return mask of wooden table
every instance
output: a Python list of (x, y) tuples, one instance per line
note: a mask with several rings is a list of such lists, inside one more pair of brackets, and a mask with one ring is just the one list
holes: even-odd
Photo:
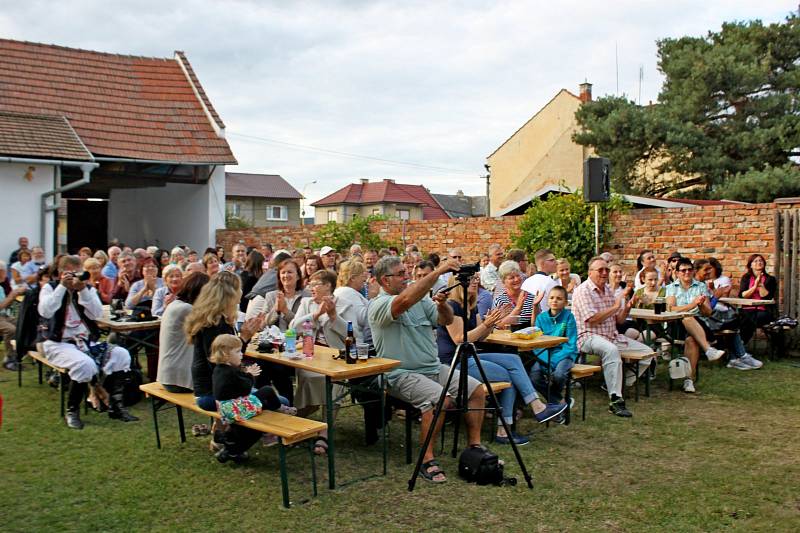
[[(258, 352), (255, 345), (249, 344), (244, 355), (251, 358), (318, 373), (325, 376), (326, 390), (326, 420), (328, 427), (328, 453), (329, 487), (332, 491), (336, 486), (335, 469), (334, 420), (332, 389), (334, 382), (343, 382), (353, 379), (378, 375), (381, 391), (381, 412), (383, 417), (385, 397), (385, 373), (400, 366), (400, 361), (392, 359), (380, 358), (370, 358), (365, 361), (354, 364), (348, 364), (342, 359), (332, 359), (340, 353), (338, 349), (320, 346), (315, 346), (313, 358), (291, 359), (283, 353), (262, 353)], [(386, 423), (383, 419), (382, 435), (383, 439), (383, 475), (387, 474), (387, 452)]]
[[(116, 333), (125, 342), (124, 347), (130, 351), (136, 351), (140, 345), (154, 349), (156, 353), (146, 353), (148, 372), (148, 378), (152, 381), (156, 380), (158, 361), (158, 338), (160, 331), (160, 319), (138, 322), (125, 320), (121, 321), (112, 319), (107, 312), (103, 318), (96, 320), (97, 325), (101, 329)], [(132, 368), (141, 368), (137, 357), (132, 357)]]
[(496, 330), (485, 338), (482, 342), (494, 344), (498, 344), (515, 347), (522, 351), (527, 351), (544, 348), (550, 348), (561, 344), (569, 340), (565, 337), (561, 337), (542, 335), (533, 339), (523, 339), (515, 337), (510, 330)]
[(758, 306), (775, 305), (775, 300), (770, 300), (752, 299), (744, 298), (724, 297), (719, 299), (719, 302), (737, 307), (752, 306)]
[(666, 311), (656, 315), (655, 310), (635, 308), (631, 308), (629, 315), (632, 318), (646, 320), (654, 322), (668, 322), (678, 320), (692, 315), (691, 313), (685, 312)]
[[(619, 351), (623, 364), (623, 371), (622, 382), (624, 390), (626, 380), (625, 369), (627, 368), (633, 371), (635, 376), (634, 382), (635, 392), (635, 401), (638, 402), (639, 398), (639, 362), (645, 359), (655, 356), (655, 352), (651, 350), (626, 350), (620, 349)], [(650, 371), (646, 371), (645, 394), (648, 398), (650, 395), (650, 381), (649, 377)]]

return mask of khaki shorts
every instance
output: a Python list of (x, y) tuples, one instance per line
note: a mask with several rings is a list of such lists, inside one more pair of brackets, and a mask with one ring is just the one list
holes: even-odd
[[(433, 409), (441, 394), (443, 386), (446, 382), (450, 367), (445, 365), (441, 365), (438, 374), (425, 374), (408, 372), (392, 380), (388, 392), (393, 397), (406, 402), (423, 412)], [(454, 400), (458, 392), (459, 372), (455, 371), (448, 390), (448, 396)], [(481, 383), (468, 375), (467, 380), (467, 396), (471, 397), (474, 391)]]

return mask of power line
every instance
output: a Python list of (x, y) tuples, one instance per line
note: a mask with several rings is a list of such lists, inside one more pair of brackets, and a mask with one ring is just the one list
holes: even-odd
[(479, 178), (476, 172), (471, 172), (466, 170), (441, 167), (424, 164), (392, 160), (376, 157), (357, 154), (293, 143), (262, 137), (238, 133), (228, 131), (227, 135), (239, 138), (246, 141), (259, 142), (278, 145), (296, 149), (305, 150), (354, 159), (359, 159), (379, 162), (392, 165), (410, 167), (441, 172), (449, 172), (467, 175)]

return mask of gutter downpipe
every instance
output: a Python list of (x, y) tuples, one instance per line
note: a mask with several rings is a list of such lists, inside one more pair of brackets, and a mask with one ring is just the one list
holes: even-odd
[[(79, 167), (83, 173), (83, 177), (77, 181), (61, 187), (57, 187), (52, 190), (46, 192), (41, 195), (40, 232), (40, 245), (45, 246), (46, 238), (46, 233), (45, 229), (46, 223), (46, 213), (58, 210), (59, 205), (55, 202), (50, 206), (47, 201), (47, 197), (54, 197), (59, 194), (79, 187), (90, 183), (91, 179), (91, 172), (100, 165), (95, 162), (88, 162), (26, 158), (14, 157), (0, 157), (0, 161), (10, 163), (30, 164), (39, 165), (54, 165), (58, 171), (58, 178), (57, 183), (60, 183), (60, 167), (64, 166), (75, 167)], [(52, 252), (55, 252), (56, 239), (54, 240)]]

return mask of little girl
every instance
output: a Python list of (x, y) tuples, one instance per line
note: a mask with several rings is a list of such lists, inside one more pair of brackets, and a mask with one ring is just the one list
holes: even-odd
[[(223, 421), (230, 423), (249, 419), (260, 413), (264, 409), (276, 411), (281, 407), (280, 398), (271, 386), (264, 386), (257, 390), (253, 390), (254, 378), (260, 375), (262, 369), (255, 364), (242, 368), (242, 343), (238, 337), (228, 334), (223, 334), (216, 337), (212, 343), (210, 361), (216, 365), (212, 375), (212, 386), (218, 409)], [(245, 452), (262, 436), (260, 432), (232, 423), (225, 435), (223, 448), (216, 456), (219, 462), (224, 463), (231, 459), (238, 463), (247, 458)]]

